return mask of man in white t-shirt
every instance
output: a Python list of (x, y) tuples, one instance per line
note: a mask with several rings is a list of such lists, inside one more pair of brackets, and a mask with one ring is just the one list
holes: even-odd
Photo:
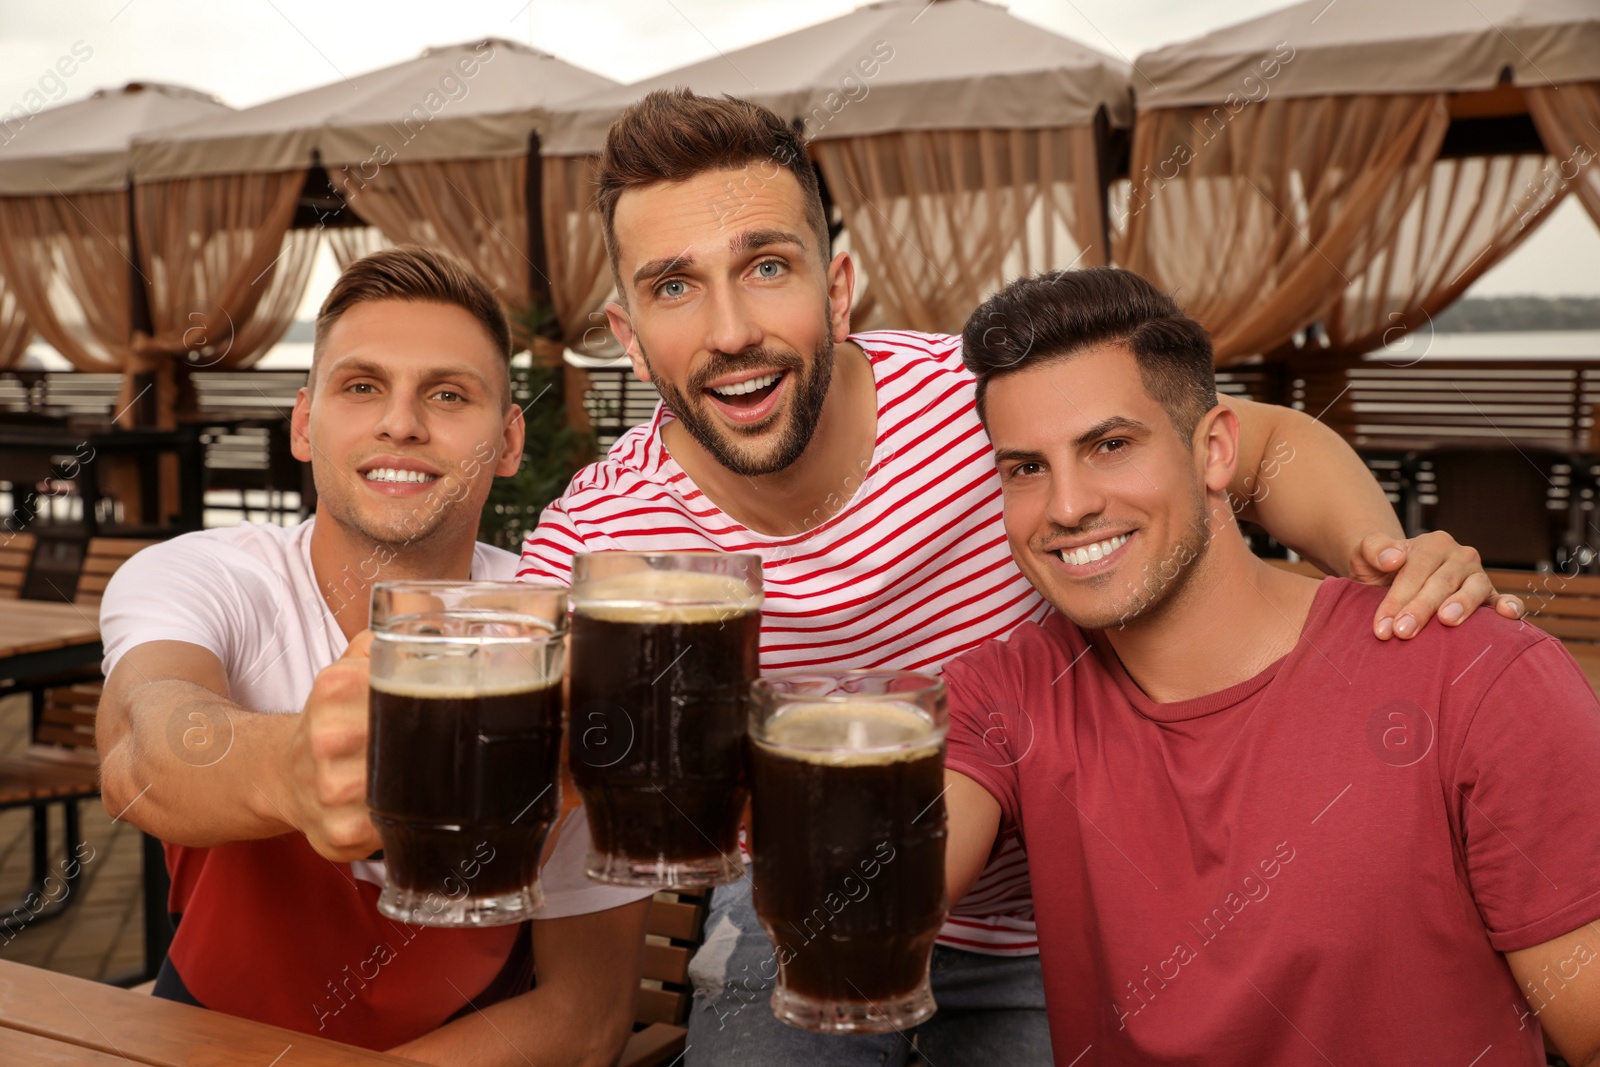
[(295, 456), (311, 463), (318, 492), (317, 516), (298, 527), (244, 526), (185, 535), (138, 553), (117, 572), (102, 601), (106, 685), (97, 723), (107, 810), (165, 841), (179, 926), (155, 994), (434, 1064), (612, 1064), (628, 1038), (640, 979), (646, 893), (592, 885), (581, 875), (588, 834), (579, 809), (568, 821), (542, 873), (548, 908), (532, 923), (460, 931), (389, 922), (375, 910), (383, 865), (364, 859), (382, 847), (365, 805), (370, 584), (378, 579), (511, 579), (516, 557), (474, 541), (480, 512), (494, 477), (516, 472), (523, 446), (522, 414), (510, 400), (507, 321), (487, 287), (457, 260), (420, 248), (397, 248), (368, 257), (346, 269), (319, 314), (313, 369), (295, 404), (291, 430)]
[[(579, 473), (524, 545), (523, 578), (568, 580), (573, 553), (614, 549), (756, 551), (764, 559), (762, 669), (884, 668), (926, 670), (1049, 611), (1012, 561), (1005, 539), (993, 454), (974, 409), (974, 379), (961, 365), (959, 338), (900, 331), (849, 333), (853, 270), (848, 254), (828, 256), (828, 230), (814, 172), (794, 131), (765, 107), (681, 91), (651, 93), (612, 125), (599, 169), (599, 208), (620, 298), (607, 312), (641, 379), (654, 382), (664, 399), (651, 422), (624, 434), (605, 459)], [(690, 966), (697, 993), (686, 1060), (692, 1066), (902, 1062), (913, 1038), (925, 1061), (943, 1067), (972, 1063), (1043, 1064), (1050, 1056), (1026, 858), (1014, 837), (998, 844), (975, 888), (954, 906), (934, 954), (932, 984), (939, 1012), (914, 1033), (827, 1038), (785, 1027), (766, 1005), (779, 967), (774, 949), (756, 921), (748, 881), (716, 890), (703, 947)], [(1494, 594), (1474, 555), (1441, 533), (1405, 543), (1391, 507), (1358, 458), (1332, 432), (1289, 410), (1233, 400), (1243, 430), (1238, 478), (1231, 487), (1243, 513), (1333, 572), (1395, 584), (1373, 623), (1377, 638), (1411, 638), (1435, 611), (1453, 625)]]

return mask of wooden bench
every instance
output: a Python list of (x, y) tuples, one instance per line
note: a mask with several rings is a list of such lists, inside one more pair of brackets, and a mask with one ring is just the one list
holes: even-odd
[[(0, 758), (0, 810), (21, 807), (33, 808), (31, 879), (23, 896), (0, 919), (10, 934), (31, 922), (57, 916), (78, 898), (74, 891), (81, 872), (77, 859), (82, 840), (78, 801), (99, 795), (98, 768), (94, 736), (95, 711), (101, 694), (99, 684), (60, 687), (46, 691), (33, 732), (33, 741), (20, 756)], [(58, 803), (64, 809), (64, 854), (60, 864), (53, 867), (49, 856), (48, 809)]]
[(665, 1067), (683, 1054), (686, 1040), (686, 1024), (693, 999), (687, 973), (690, 958), (702, 939), (708, 894), (684, 890), (658, 893), (651, 903), (647, 923), (647, 942), (644, 955), (643, 978), (636, 1015), (635, 1030), (619, 1062), (619, 1067)]
[[(95, 740), (95, 717), (103, 686), (96, 675), (58, 679), (64, 683), (36, 691), (32, 720), (32, 742), (22, 755), (0, 759), (0, 810), (21, 807), (33, 808), (32, 871), (27, 891), (0, 921), (14, 924), (8, 929), (58, 915), (77, 899), (75, 888), (81, 869), (75, 860), (82, 841), (79, 801), (99, 796), (98, 764)], [(134, 552), (156, 542), (147, 540), (97, 538), (90, 541), (73, 603), (91, 619), (96, 617), (109, 578)], [(49, 852), (49, 807), (60, 803), (64, 813), (64, 854), (61, 862), (52, 868)], [(64, 893), (54, 890), (53, 881), (64, 884)]]

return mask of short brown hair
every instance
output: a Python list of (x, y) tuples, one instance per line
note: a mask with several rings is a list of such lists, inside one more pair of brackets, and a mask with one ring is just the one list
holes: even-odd
[(608, 131), (599, 166), (597, 204), (602, 217), (604, 238), (619, 293), (625, 295), (620, 279), (614, 221), (617, 203), (623, 192), (660, 183), (686, 181), (708, 171), (734, 169), (762, 162), (771, 163), (774, 178), (780, 169), (788, 170), (799, 183), (804, 198), (807, 218), (816, 235), (823, 263), (830, 258), (830, 235), (817, 175), (807, 155), (800, 121), (790, 124), (766, 107), (731, 96), (702, 96), (685, 87), (653, 91), (627, 108)]
[(1177, 432), (1191, 438), (1200, 419), (1217, 404), (1212, 342), (1205, 328), (1185, 315), (1172, 298), (1137, 273), (1119, 268), (1099, 267), (1046, 273), (1014, 281), (978, 307), (963, 329), (962, 360), (977, 378), (977, 408), (982, 418), (987, 384), (995, 378), (1035, 365), (1065, 359), (1097, 345), (1119, 345), (1134, 355), (1146, 393), (1162, 405)]
[[(455, 306), (467, 311), (484, 327), (509, 371), (511, 336), (507, 317), (488, 285), (465, 263), (445, 251), (409, 244), (383, 249), (355, 261), (342, 272), (319, 311), (315, 324), (313, 354), (313, 376), (328, 334), (336, 322), (356, 304), (384, 300), (436, 303)], [(507, 404), (510, 400), (509, 379), (505, 389)]]

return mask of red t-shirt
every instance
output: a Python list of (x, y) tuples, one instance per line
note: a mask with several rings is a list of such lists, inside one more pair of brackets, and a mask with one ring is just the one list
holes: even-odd
[[(1381, 590), (1330, 579), (1321, 585), (1299, 642), (1289, 654), (1247, 682), (1194, 700), (1154, 704), (1132, 682), (1101, 635), (1092, 640), (1059, 615), (1021, 628), (946, 665), (951, 711), (948, 765), (982, 784), (1003, 808), (1003, 829), (1019, 828), (1028, 850), (1055, 1058), (1059, 1064), (1248, 1064), (1369, 1063), (1544, 1064), (1538, 1021), (1501, 955), (1568, 933), (1600, 915), (1600, 705), (1565, 648), (1535, 628), (1479, 612), (1456, 630), (1431, 625), (1411, 642), (1378, 642), (1369, 635)], [(1544, 1000), (1561, 995), (1559, 975), (1537, 990)]]

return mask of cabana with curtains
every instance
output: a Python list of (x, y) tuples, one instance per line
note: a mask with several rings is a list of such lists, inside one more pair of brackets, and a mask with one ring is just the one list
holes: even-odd
[(135, 356), (147, 274), (141, 266), (131, 220), (129, 143), (132, 137), (231, 110), (209, 95), (178, 86), (135, 82), (119, 89), (101, 89), (85, 100), (41, 111), (11, 133), (0, 151), (0, 368), (17, 360), (36, 331), (78, 370), (124, 374), (122, 421), (131, 424), (139, 410), (126, 408), (134, 396), (133, 377), (145, 368)]
[(593, 197), (593, 165), (609, 125), (626, 106), (653, 89), (684, 85), (700, 92), (750, 98), (804, 124), (804, 133), (876, 308), (858, 307), (857, 324), (868, 318), (908, 328), (956, 332), (979, 301), (1017, 273), (1106, 261), (1101, 144), (1107, 125), (1126, 126), (1130, 107), (1125, 64), (979, 0), (886, 0), (807, 28), (552, 110), (544, 152), (544, 225), (554, 304), (568, 345), (584, 354), (605, 345), (603, 306), (612, 285)]
[(1600, 223), (1600, 9), (1590, 0), (1430, 0), (1401, 4), (1374, 0), (1309, 1), (1141, 56), (1135, 62), (1136, 117), (1129, 184), (1113, 211), (1116, 260), (1178, 294), (1190, 313), (1213, 331), (1219, 366), (1293, 349), (1296, 333), (1318, 324), (1327, 356), (1358, 356), (1425, 324), (1520, 243), (1572, 189)]
[[(383, 244), (411, 242), (444, 248), (470, 263), (495, 291), (509, 312), (520, 312), (546, 291), (538, 233), (529, 226), (530, 155), (537, 156), (537, 129), (544, 106), (615, 85), (612, 81), (515, 42), (495, 39), (427, 50), (413, 60), (186, 127), (135, 146), (135, 170), (141, 222), (151, 233), (151, 254), (161, 259), (160, 342), (168, 351), (180, 350), (187, 316), (198, 311), (208, 328), (239, 286), (253, 286), (263, 270), (299, 279), (289, 311), (298, 300), (319, 232), (326, 232), (341, 266)], [(300, 211), (302, 192), (320, 181), (319, 166), (337, 199), (323, 189), (324, 210)]]

